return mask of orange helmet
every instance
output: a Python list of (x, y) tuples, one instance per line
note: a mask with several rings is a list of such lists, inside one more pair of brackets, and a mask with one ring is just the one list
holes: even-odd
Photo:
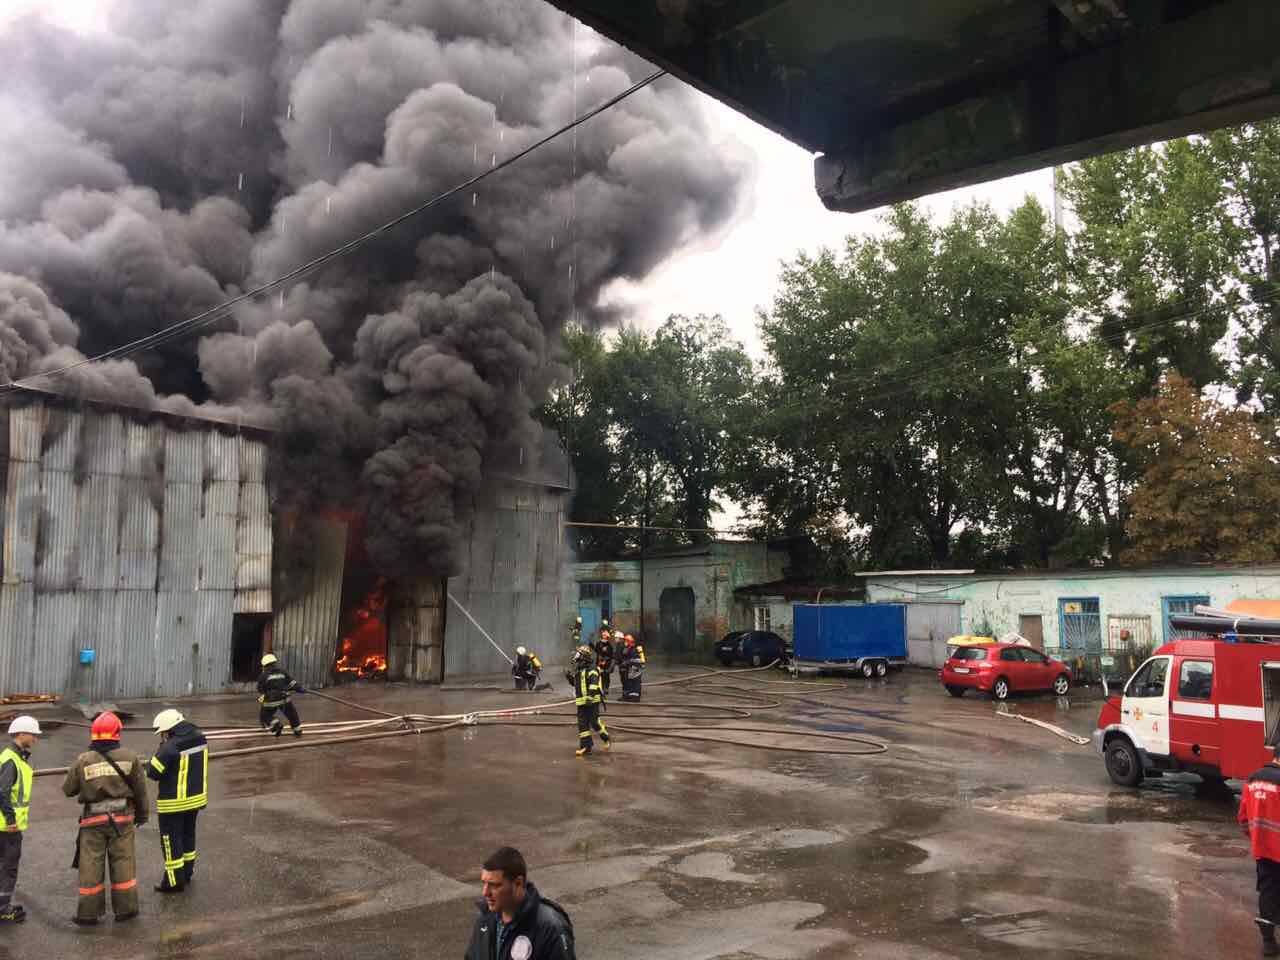
[(119, 740), (122, 730), (122, 724), (119, 718), (110, 711), (99, 714), (92, 724), (91, 729), (91, 737), (92, 741), (107, 740)]
[(635, 644), (635, 637), (627, 633), (624, 637), (624, 642), (630, 645)]

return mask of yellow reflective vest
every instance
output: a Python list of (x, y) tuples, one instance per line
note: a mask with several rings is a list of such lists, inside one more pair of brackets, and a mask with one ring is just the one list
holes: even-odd
[(3, 830), (9, 832), (22, 832), (27, 829), (29, 821), (29, 809), (33, 778), (33, 769), (25, 759), (12, 747), (8, 747), (0, 753), (0, 767), (12, 760), (15, 767), (16, 777), (10, 792), (9, 800), (14, 812), (15, 821), (14, 825), (4, 824)]

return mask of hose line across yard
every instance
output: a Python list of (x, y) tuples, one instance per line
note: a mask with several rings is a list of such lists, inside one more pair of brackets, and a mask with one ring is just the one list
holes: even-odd
[[(784, 725), (743, 724), (759, 714), (779, 708), (790, 697), (811, 697), (821, 689), (842, 690), (846, 684), (819, 681), (767, 680), (758, 675), (772, 665), (743, 671), (717, 670), (647, 683), (646, 689), (676, 687), (698, 697), (692, 701), (617, 702), (606, 704), (607, 725), (613, 730), (635, 735), (790, 753), (838, 756), (871, 756), (887, 753), (887, 743), (861, 735), (791, 728)], [(469, 725), (565, 726), (576, 723), (574, 699), (445, 715), (393, 714), (309, 688), (305, 693), (372, 716), (360, 719), (307, 724), (308, 737), (211, 751), (210, 759), (229, 759), (272, 752), (438, 733)], [(274, 737), (271, 731), (256, 727), (231, 726), (209, 729), (206, 734), (211, 744)], [(35, 777), (65, 775), (67, 767), (34, 770)], [(474, 686), (475, 692), (506, 689)]]

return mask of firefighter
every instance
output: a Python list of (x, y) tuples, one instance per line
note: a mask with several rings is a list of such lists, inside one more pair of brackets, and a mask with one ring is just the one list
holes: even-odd
[(1275, 826), (1280, 820), (1280, 748), (1278, 746), (1271, 762), (1251, 774), (1242, 792), (1238, 815), (1238, 820), (1251, 842), (1252, 854), (1256, 862), (1258, 901), (1258, 917), (1254, 920), (1262, 937), (1262, 956), (1278, 956), (1280, 951), (1276, 936), (1276, 924), (1280, 922), (1280, 835)]
[(260, 707), (259, 717), (261, 726), (272, 731), (277, 738), (283, 733), (283, 723), (275, 714), (280, 711), (288, 721), (293, 735), (299, 738), (302, 734), (302, 725), (295, 706), (291, 702), (291, 694), (307, 692), (279, 664), (278, 658), (271, 652), (261, 658), (262, 671), (257, 684)]
[(613, 671), (615, 658), (615, 649), (612, 643), (607, 639), (602, 639), (597, 641), (594, 648), (596, 664), (600, 674), (602, 697), (607, 698), (611, 683), (611, 675)]
[(0, 753), (0, 814), (3, 818), (3, 829), (0, 833), (0, 923), (19, 923), (26, 919), (25, 908), (11, 901), (15, 890), (22, 851), (23, 835), (28, 827), (29, 809), (33, 778), (33, 770), (29, 762), (31, 753), (41, 732), (38, 722), (32, 716), (20, 715), (13, 720), (8, 729), (13, 742)]
[(646, 660), (643, 646), (637, 643), (634, 637), (628, 634), (624, 638), (624, 646), (620, 661), (619, 670), (623, 687), (622, 699), (637, 701), (641, 700), (641, 686)]
[(208, 783), (208, 748), (204, 733), (175, 709), (166, 709), (157, 714), (152, 723), (163, 743), (147, 765), (147, 775), (158, 783), (156, 808), (164, 858), (165, 873), (162, 882), (155, 887), (156, 891), (167, 894), (181, 892), (192, 880), (197, 859), (196, 830), (198, 812), (207, 805)]
[(576, 618), (574, 626), (571, 629), (571, 642), (574, 649), (582, 643), (582, 632), (583, 622), (580, 616)]
[(600, 713), (601, 698), (599, 672), (594, 663), (594, 652), (591, 647), (584, 645), (577, 649), (572, 663), (573, 673), (566, 672), (566, 677), (574, 687), (579, 739), (576, 756), (581, 758), (591, 754), (593, 745), (592, 733), (598, 733), (605, 749), (610, 749), (611, 739)]
[(541, 662), (536, 653), (529, 651), (525, 646), (518, 646), (515, 651), (516, 658), (512, 665), (512, 673), (514, 684), (516, 690), (535, 690), (543, 667)]
[(149, 811), (147, 787), (142, 763), (134, 753), (120, 746), (122, 723), (114, 713), (104, 712), (92, 722), (90, 750), (80, 754), (70, 767), (63, 784), (64, 793), (82, 803), (75, 863), (79, 870), (79, 899), (74, 923), (94, 926), (106, 912), (105, 878), (109, 863), (111, 882), (111, 904), (116, 922), (136, 918), (139, 908), (136, 873), (135, 830), (147, 822)]

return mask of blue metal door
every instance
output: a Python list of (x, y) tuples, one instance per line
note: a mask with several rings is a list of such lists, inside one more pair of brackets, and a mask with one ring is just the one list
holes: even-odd
[(589, 642), (595, 638), (600, 626), (602, 605), (601, 599), (580, 600), (578, 616), (582, 618), (582, 627), (581, 634), (584, 642)]
[(1060, 644), (1062, 650), (1074, 653), (1099, 653), (1102, 648), (1102, 636), (1099, 598), (1059, 598)]
[(1178, 639), (1200, 636), (1202, 634), (1196, 631), (1183, 631), (1172, 628), (1170, 624), (1170, 616), (1174, 614), (1192, 614), (1196, 605), (1210, 605), (1210, 597), (1206, 595), (1180, 595), (1162, 597), (1163, 623), (1163, 634), (1165, 643)]

